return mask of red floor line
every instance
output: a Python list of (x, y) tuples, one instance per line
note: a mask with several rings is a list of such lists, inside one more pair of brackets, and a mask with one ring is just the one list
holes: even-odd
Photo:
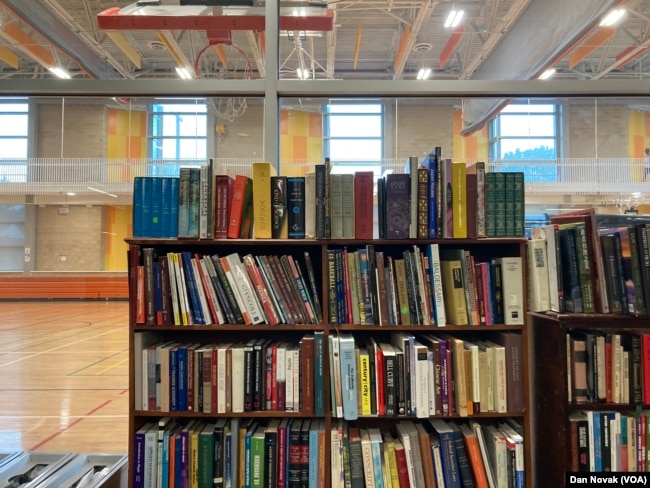
[(95, 413), (104, 407), (113, 400), (108, 400), (86, 413), (84, 417), (80, 417), (73, 421), (65, 427), (60, 429), (59, 431), (55, 432), (31, 448), (30, 451), (34, 451), (38, 449), (74, 426), (79, 423), (87, 417)]
[(128, 389), (124, 389), (126, 390), (122, 390), (119, 394), (120, 395), (126, 394), (128, 391)]

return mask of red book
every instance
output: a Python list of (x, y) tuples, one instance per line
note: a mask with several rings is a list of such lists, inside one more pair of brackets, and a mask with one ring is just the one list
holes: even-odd
[[(212, 293), (213, 289), (211, 281), (209, 277), (205, 273), (201, 263), (201, 256), (195, 252), (194, 257), (202, 284), (197, 283), (197, 287), (202, 285), (205, 295), (206, 301), (210, 310), (210, 313), (212, 317), (212, 322), (216, 324), (222, 323), (221, 322), (218, 316), (223, 314), (217, 314), (217, 306), (219, 306), (218, 301), (215, 305), (215, 300), (217, 300), (216, 293)], [(207, 319), (205, 323), (208, 323)]]
[(227, 237), (236, 239), (240, 238), (241, 227), (246, 203), (246, 196), (247, 186), (252, 184), (252, 180), (248, 177), (244, 175), (236, 175), (234, 182), (232, 200), (229, 216), (229, 223), (227, 233)]
[(370, 171), (355, 172), (354, 185), (354, 201), (355, 239), (373, 239), (373, 201), (374, 173)]
[(275, 310), (264, 282), (259, 270), (252, 255), (248, 254), (242, 258), (243, 263), (262, 306), (266, 319), (267, 325), (277, 325), (280, 321), (279, 317)]
[(313, 334), (307, 334), (300, 340), (301, 354), (301, 406), (300, 410), (302, 414), (307, 416), (314, 415), (314, 365), (315, 339)]
[(405, 449), (403, 445), (399, 439), (395, 439), (394, 442), (397, 467), (399, 480), (399, 484), (400, 488), (407, 488), (410, 486), (409, 477), (409, 473)]
[(377, 412), (380, 417), (386, 415), (385, 385), (384, 359), (384, 355), (382, 350), (377, 343), (373, 341), (373, 348), (375, 356), (376, 379), (377, 401)]
[(214, 218), (214, 233), (215, 239), (226, 238), (229, 224), (229, 215), (230, 195), (233, 185), (233, 180), (230, 176), (223, 174), (217, 174), (214, 178), (214, 191), (215, 195), (214, 202), (215, 207), (213, 212)]
[(218, 388), (217, 376), (218, 364), (218, 347), (214, 347), (212, 350), (211, 373), (211, 392), (212, 412), (217, 414)]
[(287, 470), (283, 468), (287, 465), (287, 444), (288, 434), (287, 432), (288, 418), (282, 419), (278, 428), (277, 451), (278, 455), (277, 464), (278, 467), (282, 467), (282, 469), (277, 469), (277, 488), (287, 488)]
[(267, 375), (266, 390), (267, 388), (267, 399), (270, 399), (270, 410), (274, 411), (278, 410), (277, 401), (277, 355), (278, 343), (273, 343), (267, 350), (267, 355), (269, 350), (271, 355), (271, 365), (270, 374)]
[(466, 174), (466, 198), (467, 204), (466, 208), (467, 238), (472, 239), (477, 238), (477, 209), (478, 193), (477, 174)]

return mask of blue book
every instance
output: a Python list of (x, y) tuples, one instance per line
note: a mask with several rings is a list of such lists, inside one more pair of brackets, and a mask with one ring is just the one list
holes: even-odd
[(142, 233), (142, 202), (144, 195), (144, 181), (145, 177), (134, 177), (133, 194), (132, 221), (132, 237), (144, 237)]
[(170, 178), (171, 182), (170, 205), (170, 216), (169, 214), (170, 224), (169, 237), (176, 237), (180, 234), (178, 233), (179, 217), (179, 178), (173, 177), (175, 178)]
[(174, 347), (170, 350), (169, 357), (169, 367), (170, 389), (170, 411), (178, 411), (178, 347)]
[(438, 164), (441, 147), (436, 147), (429, 155), (428, 160), (429, 178), (428, 182), (429, 198), (428, 197), (429, 211), (428, 213), (429, 219), (428, 225), (429, 229), (429, 238), (437, 238), (437, 200), (436, 189), (437, 181), (439, 177), (438, 172)]
[(161, 179), (160, 208), (160, 233), (159, 237), (166, 238), (177, 236), (171, 234), (171, 210), (172, 184), (173, 178), (163, 177)]
[(354, 337), (350, 334), (340, 334), (338, 339), (339, 341), (339, 352), (343, 413), (345, 420), (354, 420), (358, 418), (357, 397), (357, 388), (356, 381), (357, 373), (355, 347)]
[(315, 331), (314, 334), (314, 390), (314, 415), (320, 417), (325, 416), (325, 389), (324, 374), (325, 362), (324, 357), (325, 353), (324, 338), (324, 331)]
[(310, 426), (309, 433), (309, 452), (308, 481), (308, 488), (317, 488), (319, 483), (318, 468), (319, 462), (318, 464), (319, 455), (323, 454), (325, 453), (319, 453), (318, 448), (319, 431), (321, 424), (321, 420), (313, 420)]
[(168, 488), (169, 484), (169, 467), (170, 453), (169, 448), (170, 442), (170, 438), (173, 434), (170, 430), (166, 429), (163, 434), (162, 451), (161, 481), (161, 488)]
[(177, 374), (177, 386), (176, 390), (177, 394), (177, 411), (187, 411), (187, 348), (181, 345), (177, 350), (177, 366), (176, 370)]
[(202, 310), (197, 286), (202, 286), (202, 284), (196, 281), (192, 265), (192, 254), (188, 251), (181, 251), (181, 257), (184, 276), (185, 276), (186, 288), (190, 298), (190, 316), (192, 324), (205, 324), (205, 319)]
[(141, 195), (141, 213), (142, 217), (140, 226), (141, 230), (141, 237), (151, 237), (151, 221), (153, 182), (151, 177), (144, 177)]
[(162, 215), (162, 182), (163, 178), (157, 177), (151, 177), (151, 188), (152, 192), (151, 197), (151, 213), (150, 236), (155, 238), (162, 237), (162, 221), (161, 223)]
[(153, 423), (147, 423), (135, 432), (134, 447), (135, 458), (133, 472), (133, 484), (134, 488), (144, 488), (144, 474), (145, 464), (144, 460), (145, 454), (145, 434), (153, 425)]
[(461, 488), (461, 479), (459, 471), (458, 460), (456, 452), (456, 443), (452, 429), (441, 419), (428, 419), (428, 422), (438, 435), (441, 448), (441, 454), (446, 488)]
[(594, 461), (595, 472), (602, 472), (603, 467), (602, 460), (602, 444), (601, 421), (601, 413), (596, 411), (592, 412), (588, 412), (588, 416), (589, 428), (593, 431)]
[(175, 434), (175, 458), (174, 467), (174, 486), (179, 487), (181, 486), (181, 476), (182, 458), (183, 454), (181, 437), (181, 433), (180, 431)]
[(375, 485), (376, 488), (384, 488), (384, 481), (382, 471), (382, 458), (381, 445), (383, 441), (381, 431), (377, 428), (369, 428), (368, 430), (370, 441), (372, 459)]

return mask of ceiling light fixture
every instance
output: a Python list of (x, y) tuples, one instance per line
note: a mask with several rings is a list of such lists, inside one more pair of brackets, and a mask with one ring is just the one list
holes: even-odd
[(418, 72), (416, 79), (419, 80), (425, 80), (429, 78), (432, 72), (430, 68), (421, 68)]
[(555, 68), (550, 68), (546, 70), (539, 76), (539, 78), (537, 79), (543, 80), (547, 79), (551, 77), (555, 74), (556, 70)]
[(180, 78), (184, 80), (188, 80), (192, 79), (192, 76), (190, 72), (187, 68), (178, 66), (175, 69)]
[(621, 9), (615, 9), (609, 12), (605, 18), (601, 21), (600, 26), (611, 26), (617, 23), (626, 13), (625, 9), (619, 8)]
[(464, 10), (451, 10), (445, 22), (444, 27), (447, 28), (453, 28), (457, 27), (460, 23), (464, 15)]
[(309, 69), (305, 69), (297, 68), (296, 71), (298, 78), (298, 79), (305, 80), (310, 78), (310, 71)]
[(54, 67), (49, 67), (48, 70), (53, 74), (59, 78), (64, 79), (71, 79), (71, 76), (66, 71), (59, 67), (53, 66)]

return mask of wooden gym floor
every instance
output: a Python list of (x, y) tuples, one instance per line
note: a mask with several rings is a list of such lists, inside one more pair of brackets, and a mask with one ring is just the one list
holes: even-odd
[(43, 302), (0, 302), (0, 452), (13, 452), (18, 450), (126, 453), (128, 449), (127, 431), (128, 425), (128, 307), (127, 301), (47, 301)]

